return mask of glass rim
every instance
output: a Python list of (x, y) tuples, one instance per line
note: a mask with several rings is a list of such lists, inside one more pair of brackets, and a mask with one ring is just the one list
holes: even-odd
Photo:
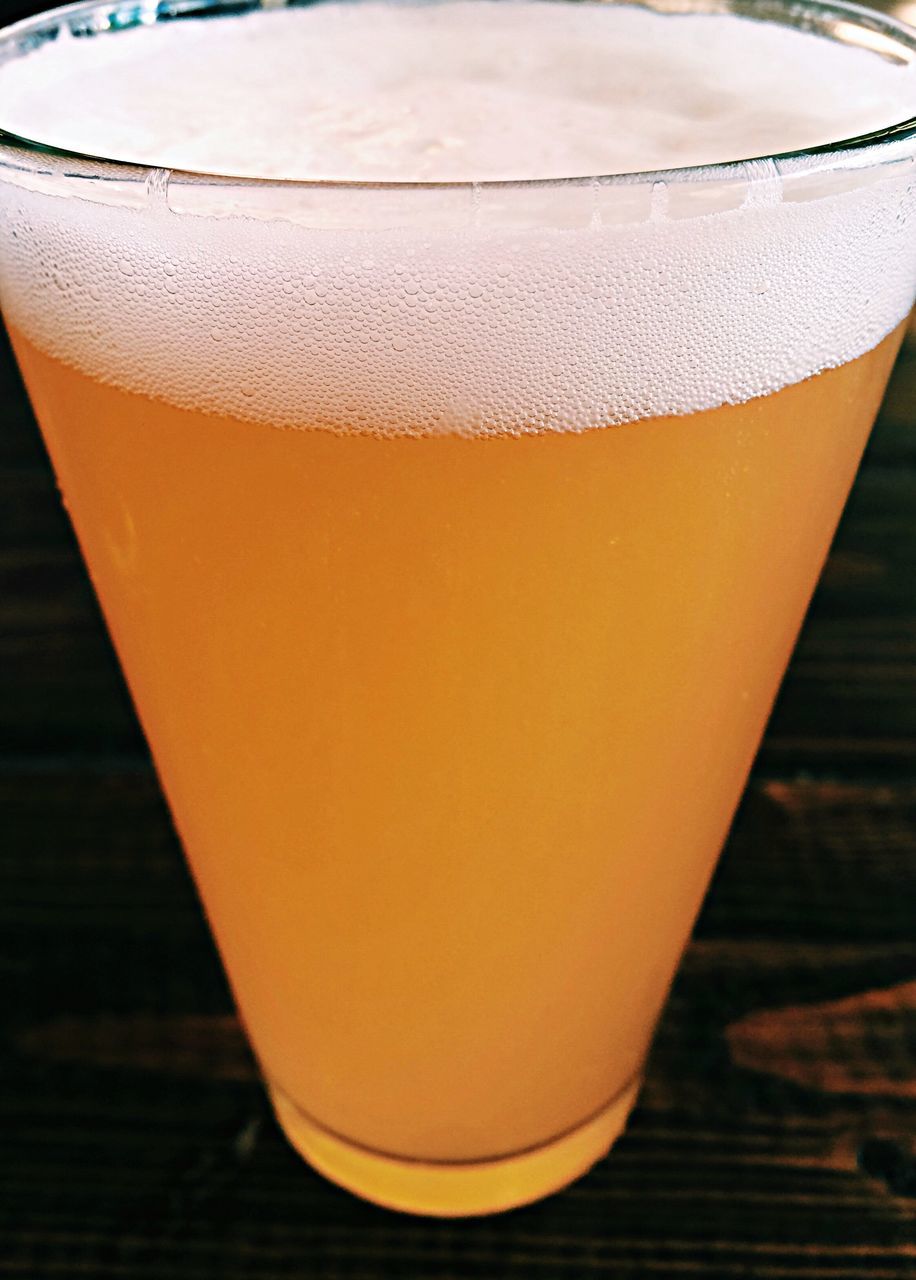
[[(0, 128), (0, 145), (36, 156), (96, 166), (107, 175), (133, 175), (163, 172), (183, 182), (283, 189), (328, 190), (431, 191), (526, 190), (547, 188), (704, 180), (740, 176), (747, 180), (748, 167), (835, 157), (916, 139), (915, 115), (867, 132), (803, 148), (770, 152), (727, 161), (623, 172), (515, 179), (425, 181), (260, 177), (160, 165), (59, 147)], [(667, 16), (733, 15), (805, 31), (825, 39), (863, 49), (890, 60), (893, 46), (908, 52), (898, 60), (916, 64), (916, 29), (896, 18), (850, 0), (552, 0), (556, 3), (591, 3), (641, 8)], [(109, 25), (82, 29), (81, 35), (92, 36), (151, 26), (169, 20), (239, 16), (247, 13), (305, 7), (334, 0), (75, 0), (0, 27), (0, 68), (10, 46), (68, 23), (74, 32), (73, 21), (101, 13)], [(870, 33), (885, 43), (883, 48), (850, 39), (839, 41), (831, 31), (830, 22), (843, 23), (851, 30)], [(130, 20), (112, 22), (124, 12)]]

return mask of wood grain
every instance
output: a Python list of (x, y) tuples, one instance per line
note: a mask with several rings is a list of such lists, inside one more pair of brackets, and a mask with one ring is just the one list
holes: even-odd
[(916, 979), (883, 988), (874, 988), (837, 1000), (754, 1012), (731, 1024), (724, 1032), (731, 1062), (737, 1067), (780, 1077), (821, 1093), (916, 1100), (916, 1075), (912, 1070), (910, 1047), (916, 1040)]

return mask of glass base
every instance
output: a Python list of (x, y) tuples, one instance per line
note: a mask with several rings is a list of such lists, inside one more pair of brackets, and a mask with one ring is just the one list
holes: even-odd
[(452, 1163), (402, 1159), (381, 1154), (334, 1135), (302, 1112), (282, 1091), (271, 1085), (268, 1090), (278, 1121), (290, 1144), (321, 1174), (343, 1188), (384, 1207), (415, 1214), (445, 1217), (477, 1216), (506, 1210), (534, 1201), (571, 1183), (605, 1155), (624, 1127), (643, 1080), (637, 1076), (600, 1111), (578, 1127), (541, 1146), (498, 1159)]

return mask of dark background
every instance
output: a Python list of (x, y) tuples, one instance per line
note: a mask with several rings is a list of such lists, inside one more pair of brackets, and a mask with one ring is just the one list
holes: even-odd
[(52, 6), (41, 4), (20, 3), (19, 0), (3, 0), (0, 4), (0, 23), (5, 26), (22, 18), (41, 11)]
[[(270, 1118), (124, 688), (9, 353), (0, 345), (0, 1275), (32, 1280), (54, 1277), (332, 1280), (628, 1277), (916, 1278), (916, 341), (903, 353), (734, 829), (660, 1028), (642, 1101), (611, 1157), (569, 1191), (535, 1206), (481, 1222), (426, 1222), (376, 1210), (327, 1185), (289, 1150)], [(29, 7), (5, 3), (0, 18), (8, 21)]]

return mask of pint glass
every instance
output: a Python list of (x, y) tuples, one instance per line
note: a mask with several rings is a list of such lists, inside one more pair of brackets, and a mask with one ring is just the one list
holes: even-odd
[[(436, 1215), (480, 1214), (531, 1200), (570, 1181), (609, 1149), (635, 1101), (653, 1028), (706, 888), (885, 386), (916, 287), (916, 142), (911, 122), (848, 143), (709, 168), (541, 181), (427, 184), (260, 181), (138, 167), (0, 135), (0, 299), (21, 369), (267, 1089), (288, 1140), (332, 1180), (387, 1206)], [(50, 39), (114, 41), (139, 22), (221, 20), (219, 3), (77, 5), (12, 28), (0, 42), (2, 62), (30, 58)], [(912, 62), (916, 45), (904, 28), (850, 6), (743, 0), (739, 10)]]

